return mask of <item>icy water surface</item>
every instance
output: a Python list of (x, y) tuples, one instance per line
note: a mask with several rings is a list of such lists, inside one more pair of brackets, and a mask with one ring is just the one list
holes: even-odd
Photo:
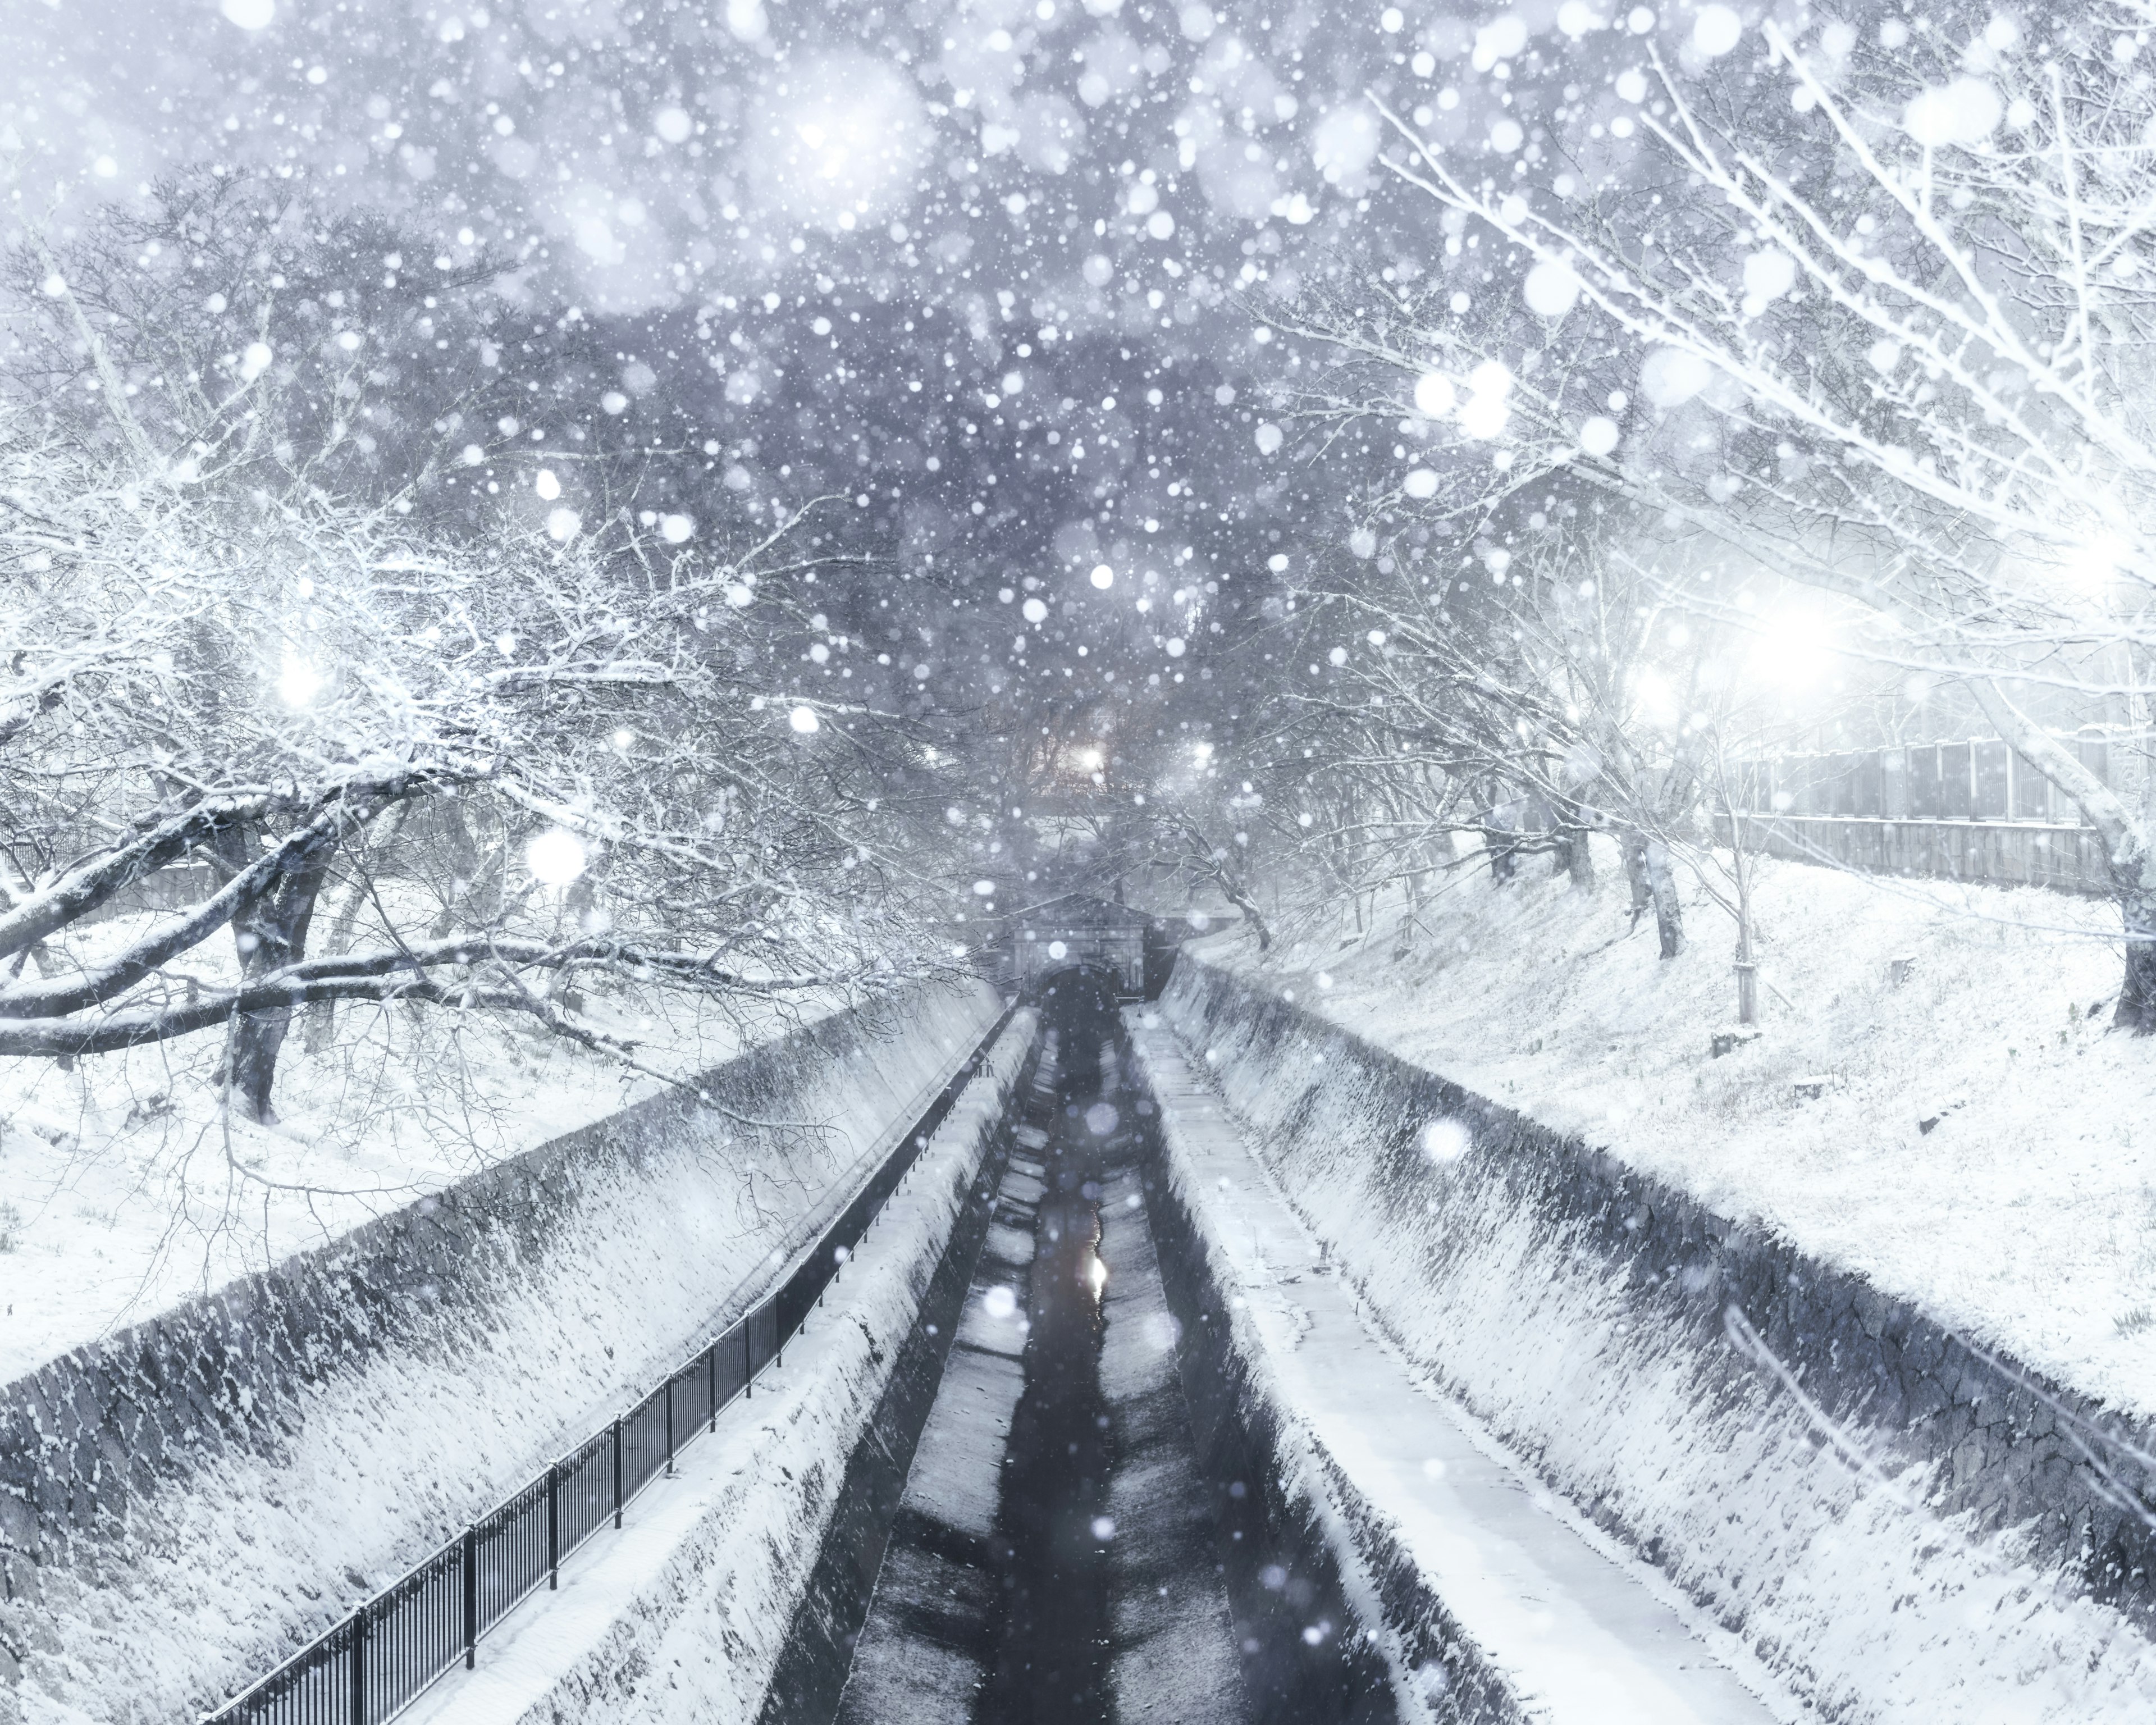
[(1087, 994), (1050, 1004), (1050, 1029), (948, 1366), (917, 1450), (839, 1711), (848, 1725), (968, 1718), (983, 1725), (1155, 1720), (1239, 1725), (1248, 1717), (1207, 1491), (1196, 1464), (1176, 1366), (1175, 1331), (1154, 1259), (1127, 1096), (1117, 1077), (1111, 1002)]

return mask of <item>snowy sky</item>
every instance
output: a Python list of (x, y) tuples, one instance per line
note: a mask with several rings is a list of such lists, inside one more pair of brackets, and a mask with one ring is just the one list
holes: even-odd
[[(501, 7), (398, 0), (77, 0), (13, 8), (17, 48), (0, 72), (0, 142), (23, 170), (18, 212), (60, 232), (176, 169), (213, 165), (291, 181), (333, 204), (388, 212), (447, 269), (490, 254), (513, 264), (497, 290), (530, 331), (501, 353), (542, 388), (516, 465), (486, 470), (513, 490), (571, 437), (670, 449), (651, 481), (654, 506), (744, 527), (780, 503), (834, 491), (851, 503), (821, 515), (827, 542), (960, 578), (978, 590), (924, 641), (916, 617), (893, 668), (948, 698), (1027, 687), (1060, 702), (1194, 680), (1217, 623), (1254, 612), (1271, 559), (1348, 541), (1359, 496), (1295, 466), (1266, 425), (1262, 393), (1287, 362), (1259, 323), (1265, 306), (1324, 259), (1424, 268), (1444, 244), (1430, 212), (1389, 190), (1373, 160), (1384, 136), (1373, 95), (1448, 147), (1503, 164), (1537, 160), (1548, 108), (1580, 121), (1645, 28), (1685, 44), (1692, 16), (1611, 18), (1578, 0), (1537, 0), (1481, 14), (1265, 0), (1218, 7), (1127, 0), (986, 0), (968, 7), (528, 0)], [(1369, 483), (1398, 483), (1381, 449)]]

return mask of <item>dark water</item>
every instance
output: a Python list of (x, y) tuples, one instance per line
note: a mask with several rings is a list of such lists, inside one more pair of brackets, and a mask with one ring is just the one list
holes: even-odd
[(1114, 999), (1081, 977), (1060, 984), (1044, 1000), (1042, 1057), (1029, 1089), (1017, 1099), (1011, 1153), (939, 1389), (913, 1455), (837, 1712), (843, 1725), (973, 1720), (979, 1725), (1065, 1725), (1065, 1721), (1243, 1725), (1247, 1718), (1210, 1496), (1195, 1460), (1168, 1312), (1142, 1195), (1133, 1099), (1122, 1091), (1116, 1052), (1121, 1036)]
[(1090, 1014), (1074, 1014), (1060, 1041), (1064, 1058), (1045, 1110), (1037, 1096), (1027, 1124), (1046, 1132), (1030, 1289), (1024, 1391), (1014, 1416), (1005, 1467), (1000, 1527), (1009, 1542), (997, 1652), (976, 1718), (1055, 1725), (1107, 1717), (1109, 1540), (1096, 1529), (1106, 1512), (1111, 1429), (1099, 1373), (1106, 1273), (1099, 1252), (1106, 1137), (1091, 1128), (1086, 1115), (1102, 1103), (1098, 1051), (1104, 1040)]

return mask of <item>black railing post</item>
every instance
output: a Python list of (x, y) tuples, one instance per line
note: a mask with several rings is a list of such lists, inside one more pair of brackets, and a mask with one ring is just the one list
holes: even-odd
[(350, 1725), (367, 1725), (367, 1693), (365, 1661), (367, 1635), (367, 1606), (363, 1604), (355, 1611), (352, 1622), (350, 1638), (351, 1668), (349, 1693)]
[(670, 1374), (665, 1383), (665, 1473), (669, 1477), (674, 1474), (675, 1451), (675, 1378)]
[(557, 1461), (549, 1464), (547, 1480), (547, 1556), (550, 1591), (558, 1589), (560, 1467)]
[(715, 1339), (707, 1348), (707, 1369), (709, 1380), (710, 1432), (715, 1434), (716, 1414), (719, 1408), (716, 1353), (717, 1344)]
[(465, 1667), (469, 1670), (475, 1666), (475, 1650), (478, 1635), (479, 1600), (477, 1564), (477, 1540), (475, 1527), (468, 1527), (463, 1538), (463, 1620)]
[(623, 1506), (623, 1429), (621, 1419), (618, 1415), (612, 1423), (612, 1480), (613, 1524), (618, 1531), (622, 1526)]

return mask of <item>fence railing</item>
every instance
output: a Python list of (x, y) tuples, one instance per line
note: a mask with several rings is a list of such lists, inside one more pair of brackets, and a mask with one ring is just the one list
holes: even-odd
[(473, 1665), (479, 1640), (534, 1590), (557, 1586), (562, 1562), (604, 1527), (620, 1527), (624, 1508), (651, 1480), (670, 1471), (682, 1445), (716, 1427), (718, 1413), (737, 1395), (752, 1395), (755, 1377), (782, 1353), (987, 1057), (1014, 1014), (1008, 1008), (842, 1212), (801, 1253), (774, 1287), (739, 1318), (685, 1359), (641, 1399), (286, 1662), (203, 1718), (203, 1725), (382, 1725), (457, 1664)]
[[(1740, 809), (1761, 815), (2079, 825), (2082, 819), (2075, 804), (2000, 738), (1981, 738), (1959, 742), (1782, 756), (1736, 763), (1732, 798)], [(2153, 741), (2147, 734), (2111, 730), (2086, 732), (2057, 738), (2092, 773), (2115, 789), (2129, 790), (2128, 775), (2146, 769), (2143, 760)]]
[[(2101, 895), (2112, 891), (2103, 845), (2071, 801), (2001, 739), (1993, 739), (1788, 756), (1738, 763), (1730, 788), (1747, 846), (1763, 854), (1869, 872), (2018, 885)], [(2110, 731), (2059, 738), (2098, 779), (2131, 797), (2151, 740), (2146, 734)], [(1729, 839), (1731, 813), (1717, 817), (1721, 836)]]

